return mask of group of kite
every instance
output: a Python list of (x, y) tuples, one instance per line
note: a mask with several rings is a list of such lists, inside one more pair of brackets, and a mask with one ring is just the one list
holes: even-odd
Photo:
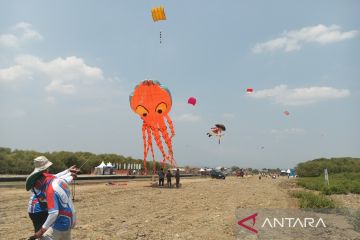
[[(144, 170), (147, 172), (146, 162), (147, 156), (150, 150), (152, 156), (154, 172), (156, 171), (155, 156), (154, 154), (153, 141), (154, 140), (162, 155), (164, 167), (166, 166), (166, 162), (169, 162), (172, 167), (176, 167), (172, 146), (172, 138), (174, 137), (175, 133), (172, 121), (168, 114), (170, 112), (172, 105), (172, 97), (169, 90), (157, 81), (151, 80), (144, 80), (139, 83), (129, 97), (129, 100), (131, 108), (143, 121), (142, 127), (142, 131), (144, 150)], [(165, 10), (163, 6), (151, 8), (151, 12), (152, 18), (154, 22), (166, 20)], [(160, 30), (160, 45), (162, 42), (162, 34)], [(163, 147), (165, 143), (166, 149)]]
[[(172, 97), (170, 92), (167, 88), (157, 81), (151, 80), (142, 80), (135, 88), (129, 99), (131, 108), (142, 120), (142, 132), (144, 151), (144, 168), (146, 172), (146, 162), (147, 156), (150, 150), (152, 156), (154, 171), (156, 170), (155, 158), (153, 144), (153, 138), (162, 155), (164, 167), (166, 166), (166, 162), (169, 162), (172, 167), (176, 167), (176, 162), (174, 158), (172, 143), (172, 139), (175, 134), (173, 123), (168, 114), (170, 112), (172, 105)], [(225, 125), (218, 123), (213, 126), (206, 134), (209, 138), (212, 137), (217, 138), (219, 145), (226, 129)], [(166, 20), (165, 10), (163, 6), (152, 8), (151, 13), (154, 22)], [(187, 103), (193, 106), (197, 105), (197, 99), (194, 97), (189, 97)], [(254, 91), (253, 88), (247, 88), (246, 92), (251, 95)], [(284, 115), (288, 116), (291, 114), (287, 111), (283, 111)], [(162, 34), (160, 30), (160, 45), (162, 42)], [(164, 147), (165, 144), (166, 150)]]

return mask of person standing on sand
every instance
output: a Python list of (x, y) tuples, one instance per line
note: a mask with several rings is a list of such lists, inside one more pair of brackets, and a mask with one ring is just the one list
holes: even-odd
[(240, 177), (244, 178), (242, 177), (244, 177), (244, 173), (243, 169), (240, 169)]
[(179, 169), (178, 167), (175, 174), (176, 184), (176, 188), (179, 188), (180, 180), (180, 174)]
[(171, 183), (171, 179), (172, 175), (170, 170), (169, 169), (166, 175), (167, 181), (167, 185), (170, 189), (172, 187)]
[(66, 179), (57, 178), (50, 174), (35, 171), (26, 179), (26, 189), (28, 190), (33, 187), (36, 187), (45, 193), (47, 203), (48, 215), (45, 222), (41, 227), (30, 239), (36, 239), (40, 238), (43, 240), (71, 240), (71, 229), (75, 226), (76, 220), (76, 215), (68, 183), (73, 180), (73, 175)]
[(165, 175), (163, 171), (163, 169), (162, 167), (158, 173), (159, 179), (159, 186), (164, 186), (164, 179)]
[[(48, 214), (47, 204), (46, 197), (44, 192), (40, 190), (42, 185), (37, 181), (35, 185), (35, 182), (32, 187), (30, 186), (26, 186), (26, 190), (31, 190), (32, 194), (30, 197), (28, 204), (28, 212), (29, 216), (32, 221), (34, 228), (35, 233), (40, 230), (42, 226), (45, 222), (47, 218)], [(30, 175), (43, 173), (48, 174), (48, 178), (62, 178), (69, 182), (73, 179), (70, 177), (75, 177), (78, 170), (75, 166), (73, 166), (66, 170), (55, 175), (49, 174), (48, 169), (53, 163), (48, 160), (45, 156), (40, 156), (34, 159), (34, 163), (35, 169)], [(31, 185), (33, 183), (27, 182)]]

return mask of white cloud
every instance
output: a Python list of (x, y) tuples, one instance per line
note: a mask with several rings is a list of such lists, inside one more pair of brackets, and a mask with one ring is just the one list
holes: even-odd
[(33, 29), (32, 25), (29, 23), (23, 22), (21, 22), (12, 27), (12, 32), (10, 33), (5, 33), (0, 35), (0, 47), (11, 48), (18, 48), (24, 44), (29, 41), (36, 40), (43, 40), (43, 36), (40, 33)]
[(35, 31), (30, 23), (23, 22), (19, 22), (21, 23), (16, 24), (14, 28), (16, 30), (20, 30), (20, 36), (21, 40), (43, 40), (43, 37), (39, 32)]
[(319, 25), (306, 27), (302, 28), (298, 30), (293, 30), (283, 33), (282, 36), (262, 43), (257, 43), (252, 49), (254, 53), (258, 53), (269, 52), (278, 50), (282, 50), (286, 52), (290, 52), (300, 50), (303, 44), (311, 42), (322, 44), (326, 44), (338, 42), (355, 37), (359, 31), (355, 30), (346, 32), (342, 32), (340, 26), (335, 25), (327, 26), (320, 24)]
[(92, 80), (104, 79), (102, 69), (95, 67), (91, 67), (86, 64), (83, 59), (73, 56), (65, 58), (57, 58), (47, 62), (37, 57), (29, 55), (23, 55), (15, 58), (15, 65), (8, 68), (0, 69), (0, 82), (9, 82), (24, 79), (30, 79), (35, 77), (33, 76), (40, 76), (51, 82), (44, 88), (49, 92), (56, 92), (64, 94), (74, 94), (77, 90), (77, 84), (88, 84), (94, 81)]
[(201, 120), (201, 117), (197, 115), (191, 114), (183, 114), (179, 116), (174, 118), (175, 121), (180, 122), (197, 122)]
[(71, 84), (66, 84), (58, 80), (54, 80), (46, 87), (46, 91), (51, 92), (56, 92), (64, 94), (72, 94), (76, 93), (76, 89), (75, 85)]
[(332, 99), (342, 98), (350, 96), (350, 91), (346, 89), (338, 89), (330, 87), (318, 87), (298, 88), (290, 89), (285, 85), (280, 85), (271, 89), (267, 89), (256, 91), (251, 94), (247, 94), (246, 96), (262, 99), (270, 99), (279, 104), (288, 105), (304, 105)]
[(31, 73), (26, 70), (26, 69), (19, 65), (15, 65), (8, 68), (2, 69), (0, 69), (0, 82), (10, 82), (19, 79), (25, 78), (29, 78), (31, 75)]
[(271, 128), (270, 133), (275, 134), (301, 134), (305, 133), (305, 130), (301, 128), (290, 128), (288, 129), (272, 129)]
[(12, 48), (16, 48), (19, 47), (19, 41), (18, 37), (12, 34), (3, 34), (1, 35), (0, 36), (0, 47)]

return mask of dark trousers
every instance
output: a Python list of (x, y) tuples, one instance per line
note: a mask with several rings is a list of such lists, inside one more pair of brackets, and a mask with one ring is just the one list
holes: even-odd
[(171, 187), (171, 178), (169, 179), (168, 177), (167, 182), (167, 184), (170, 189)]
[(180, 178), (176, 178), (176, 187), (179, 188)]
[(42, 212), (34, 213), (29, 213), (29, 216), (33, 223), (34, 228), (35, 232), (36, 232), (41, 229), (42, 226), (45, 222), (47, 218), (48, 214), (47, 210)]
[(159, 178), (159, 186), (164, 186), (164, 178)]

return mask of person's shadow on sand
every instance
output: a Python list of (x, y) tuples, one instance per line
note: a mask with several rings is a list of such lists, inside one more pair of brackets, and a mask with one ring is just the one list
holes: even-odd
[[(163, 186), (158, 186), (160, 185), (156, 182), (152, 182), (154, 183), (150, 183), (150, 186), (144, 186), (147, 187), (156, 188), (171, 189), (177, 189), (177, 188), (176, 186), (172, 186), (171, 188), (165, 185)], [(180, 183), (178, 188), (182, 188), (182, 184)]]

